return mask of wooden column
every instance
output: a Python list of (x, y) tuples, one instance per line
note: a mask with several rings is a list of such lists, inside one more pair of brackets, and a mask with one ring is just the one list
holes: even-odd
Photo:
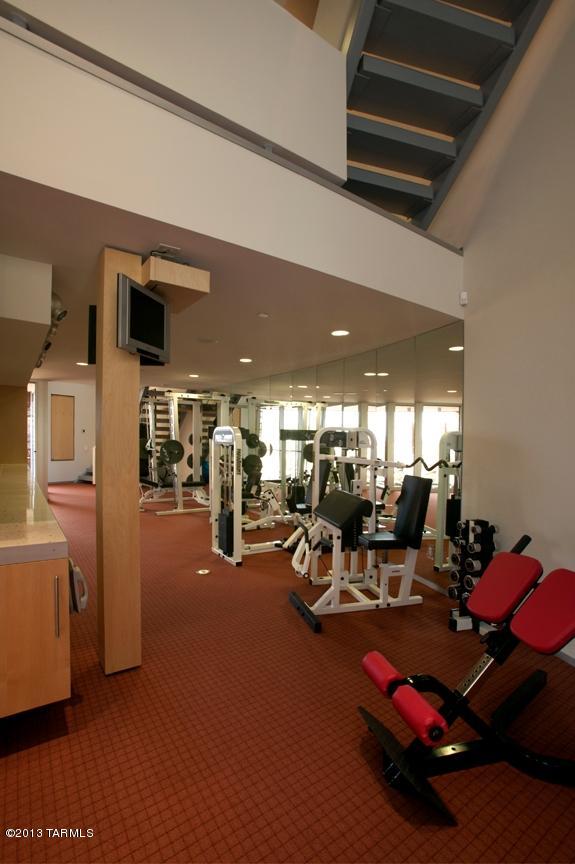
[(101, 252), (98, 282), (96, 426), (97, 467), (96, 489), (97, 529), (98, 639), (99, 656), (104, 672), (109, 674), (141, 665), (141, 624), (140, 549), (138, 495), (139, 465), (139, 401), (140, 369), (139, 358), (117, 348), (117, 275), (123, 273), (140, 283), (142, 273), (140, 256), (106, 248)]

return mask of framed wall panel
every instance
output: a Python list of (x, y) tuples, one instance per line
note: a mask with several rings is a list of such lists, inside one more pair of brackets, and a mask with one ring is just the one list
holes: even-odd
[(74, 446), (74, 396), (52, 394), (51, 399), (51, 461), (73, 461), (75, 457)]

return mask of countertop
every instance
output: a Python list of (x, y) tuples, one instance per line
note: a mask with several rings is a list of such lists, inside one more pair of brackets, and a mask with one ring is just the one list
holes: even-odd
[(26, 465), (21, 464), (0, 465), (0, 565), (63, 558), (68, 558), (68, 545), (65, 537), (38, 485), (31, 479)]

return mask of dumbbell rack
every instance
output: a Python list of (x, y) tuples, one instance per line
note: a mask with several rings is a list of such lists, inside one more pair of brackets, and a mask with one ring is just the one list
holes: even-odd
[(467, 601), (493, 556), (495, 549), (494, 538), (497, 528), (486, 520), (478, 519), (457, 522), (458, 535), (451, 540), (454, 550), (450, 557), (452, 568), (450, 575), (452, 584), (448, 587), (448, 596), (459, 601), (458, 607), (450, 610), (449, 628), (454, 631), (473, 629), (475, 625), (467, 609)]

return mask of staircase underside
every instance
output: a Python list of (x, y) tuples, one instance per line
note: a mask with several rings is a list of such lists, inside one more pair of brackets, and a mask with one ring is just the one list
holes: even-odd
[(348, 104), (348, 178), (345, 188), (391, 213), (427, 229), (486, 124), (552, 0), (370, 0), (362, 0), (347, 55)]

